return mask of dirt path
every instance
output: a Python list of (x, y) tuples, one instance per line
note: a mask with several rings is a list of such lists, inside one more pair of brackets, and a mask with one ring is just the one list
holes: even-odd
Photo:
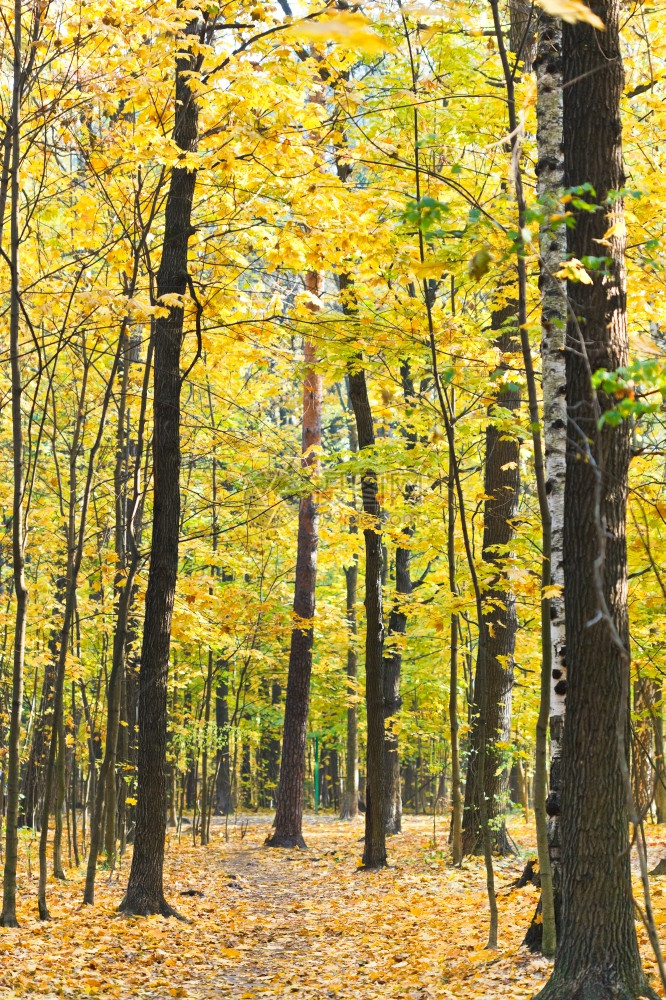
[[(229, 844), (221, 842), (213, 849), (224, 863), (227, 893), (234, 895), (235, 933), (225, 942), (239, 957), (217, 979), (214, 992), (203, 994), (245, 1000), (294, 996), (312, 998), (435, 1000), (474, 995), (497, 998), (499, 982), (506, 979), (505, 950), (495, 957), (483, 949), (486, 919), (483, 895), (483, 874), (476, 860), (463, 872), (454, 873), (444, 862), (444, 852), (432, 848), (432, 820), (407, 818), (405, 834), (391, 841), (392, 868), (380, 873), (366, 873), (358, 869), (363, 824), (340, 824), (320, 819), (306, 822), (307, 851), (268, 850), (260, 846), (267, 831), (262, 823), (250, 825), (242, 842), (232, 830)], [(531, 996), (546, 972), (544, 961), (513, 957), (516, 991), (506, 995), (518, 998)], [(505, 949), (514, 954), (535, 894), (529, 890), (511, 900), (511, 910), (519, 909), (519, 917), (503, 924)], [(514, 879), (522, 868), (522, 860), (514, 858), (499, 863), (499, 885)], [(477, 992), (482, 979), (487, 979), (491, 992)]]

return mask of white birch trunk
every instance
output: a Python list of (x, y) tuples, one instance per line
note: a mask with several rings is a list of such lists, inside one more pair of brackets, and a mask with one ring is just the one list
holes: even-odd
[[(566, 255), (566, 230), (563, 224), (553, 224), (551, 217), (562, 212), (560, 197), (563, 181), (562, 122), (561, 22), (539, 12), (536, 62), (537, 98), (538, 192), (545, 214), (540, 234), (542, 314), (542, 336), (541, 351), (547, 486), (552, 524), (552, 583), (563, 589), (563, 537), (566, 436), (567, 431), (565, 349), (566, 323), (566, 301), (562, 282), (554, 277)], [(557, 834), (557, 816), (559, 812), (561, 745), (565, 713), (566, 676), (564, 598), (562, 589), (551, 600), (552, 677), (550, 715), (551, 759), (550, 790), (547, 807), (550, 823), (551, 862), (559, 862), (559, 838)]]

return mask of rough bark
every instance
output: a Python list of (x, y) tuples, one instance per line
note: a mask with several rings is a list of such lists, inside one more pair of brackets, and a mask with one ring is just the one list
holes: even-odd
[[(385, 786), (384, 777), (384, 689), (382, 583), (383, 560), (377, 475), (373, 467), (371, 456), (368, 454), (368, 465), (362, 475), (362, 504), (368, 523), (364, 530), (365, 551), (366, 557), (365, 578), (366, 640), (365, 649), (367, 729), (365, 839), (363, 863), (366, 868), (379, 868), (387, 864), (386, 853), (384, 815)], [(371, 449), (375, 442), (374, 427), (364, 369), (349, 371), (350, 398), (355, 417), (359, 449)], [(348, 287), (341, 277), (341, 290)]]
[[(139, 684), (139, 717), (136, 825), (133, 855), (127, 890), (119, 910), (136, 915), (161, 914), (167, 916), (176, 914), (164, 898), (163, 875), (166, 803), (167, 685), (173, 605), (177, 575), (180, 510), (180, 402), (182, 378), (180, 368), (184, 310), (172, 305), (167, 316), (157, 318), (154, 331), (153, 517)], [(157, 280), (157, 298), (167, 294), (184, 295), (188, 284), (188, 254), (196, 171), (173, 166), (166, 203), (164, 240)], [(184, 153), (196, 150), (198, 133), (198, 106), (189, 88), (187, 75), (196, 68), (195, 58), (187, 52), (177, 59), (174, 141)], [(189, 24), (187, 34), (197, 34), (197, 21)]]
[[(495, 747), (498, 741), (510, 741), (510, 731), (516, 625), (515, 600), (502, 576), (502, 565), (514, 532), (512, 521), (517, 511), (519, 484), (519, 440), (491, 422), (486, 429), (484, 489), (484, 525), (482, 557), (490, 575), (482, 587), (485, 641), (478, 647), (476, 675), (481, 671), (485, 677), (487, 706), (485, 725), (487, 740), (484, 784), (489, 820), (495, 820), (504, 812), (508, 781), (508, 771), (503, 752)], [(480, 852), (482, 848), (479, 809), (480, 790), (477, 778), (477, 763), (480, 749), (479, 700), (475, 679), (474, 706), (465, 792), (462, 844), (463, 855)], [(506, 355), (516, 350), (515, 303), (511, 303), (492, 314), (493, 329), (499, 331), (496, 343), (501, 355), (498, 376), (507, 370)], [(520, 407), (520, 391), (508, 381), (497, 395), (495, 405), (511, 412)], [(500, 821), (494, 832), (495, 848), (504, 855), (510, 850), (504, 822)]]
[[(286, 697), (280, 775), (276, 799), (277, 803), (273, 832), (266, 840), (266, 845), (273, 847), (306, 847), (302, 832), (307, 729), (312, 663), (313, 632), (318, 538), (318, 513), (314, 494), (310, 493), (300, 499), (294, 606), (295, 623), (292, 631)], [(322, 425), (322, 378), (316, 369), (316, 348), (312, 342), (306, 340), (304, 349), (306, 370), (303, 394), (302, 468), (309, 471), (318, 467), (317, 450), (321, 443)], [(313, 295), (319, 295), (319, 275), (310, 271), (306, 277), (306, 286)]]
[(510, 0), (510, 36), (509, 41), (511, 52), (515, 54), (517, 58), (523, 62), (524, 72), (531, 72), (534, 60), (536, 47), (536, 22), (537, 12), (532, 0)]
[(605, 250), (611, 259), (606, 274), (593, 273), (591, 284), (569, 283), (571, 310), (567, 331), (567, 474), (564, 516), (564, 566), (568, 683), (562, 762), (561, 863), (562, 929), (553, 974), (539, 996), (543, 1000), (615, 1000), (657, 996), (648, 985), (641, 967), (636, 935), (629, 860), (627, 799), (625, 781), (627, 738), (619, 739), (617, 719), (628, 719), (626, 516), (630, 431), (628, 424), (598, 426), (598, 415), (614, 403), (591, 388), (590, 374), (600, 368), (612, 370), (627, 362), (627, 343), (623, 219), (622, 200), (607, 204), (609, 193), (623, 188), (620, 105), (624, 74), (619, 44), (619, 0), (596, 0), (590, 5), (607, 27), (602, 33), (583, 22), (563, 27), (564, 129), (565, 183), (568, 187), (591, 183), (596, 193), (587, 198), (604, 209), (576, 212), (576, 226), (568, 231), (568, 250), (575, 259), (598, 254), (599, 242), (612, 224), (616, 229)]

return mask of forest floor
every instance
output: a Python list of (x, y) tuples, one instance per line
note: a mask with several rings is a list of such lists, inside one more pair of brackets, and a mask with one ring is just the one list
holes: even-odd
[[(521, 855), (495, 861), (500, 922), (500, 946), (497, 952), (486, 951), (488, 912), (483, 864), (474, 858), (455, 870), (447, 862), (445, 819), (438, 817), (437, 844), (433, 844), (433, 818), (404, 817), (405, 832), (389, 841), (390, 867), (374, 874), (359, 869), (363, 822), (343, 823), (325, 815), (307, 817), (304, 828), (308, 851), (264, 849), (269, 817), (255, 816), (229, 823), (226, 841), (224, 824), (215, 823), (209, 848), (193, 847), (185, 832), (180, 843), (172, 832), (167, 845), (165, 880), (168, 899), (189, 922), (154, 918), (129, 920), (114, 912), (123, 894), (128, 868), (127, 858), (112, 879), (102, 869), (98, 875), (96, 907), (80, 908), (85, 869), (70, 869), (67, 883), (49, 881), (50, 923), (37, 920), (35, 854), (20, 880), (19, 930), (0, 930), (0, 998), (56, 997), (141, 998), (191, 997), (200, 1000), (281, 1000), (292, 997), (331, 1000), (481, 1000), (528, 1000), (550, 973), (548, 961), (528, 954), (520, 946), (539, 893), (534, 887), (513, 888), (527, 857), (533, 856), (534, 829), (514, 818), (509, 825)], [(666, 926), (666, 876), (652, 879), (657, 921)], [(650, 864), (666, 854), (666, 827), (651, 828)], [(649, 977), (656, 983), (654, 966), (639, 927)]]

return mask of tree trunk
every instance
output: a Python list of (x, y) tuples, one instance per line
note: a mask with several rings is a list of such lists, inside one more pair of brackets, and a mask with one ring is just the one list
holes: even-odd
[[(394, 602), (389, 615), (388, 637), (395, 637), (394, 643), (384, 656), (384, 706), (386, 728), (384, 742), (385, 792), (385, 826), (387, 836), (401, 833), (402, 807), (400, 760), (397, 731), (390, 722), (386, 726), (386, 721), (395, 719), (401, 707), (400, 684), (402, 661), (402, 648), (400, 644), (406, 632), (407, 616), (405, 599), (409, 598), (412, 588), (410, 573), (410, 563), (411, 553), (409, 549), (398, 546), (396, 550), (395, 563), (396, 581)], [(403, 533), (411, 534), (411, 530)]]
[(25, 578), (25, 543), (23, 517), (24, 471), (24, 446), (22, 420), (22, 377), (21, 368), (19, 258), (20, 236), (19, 202), (20, 136), (20, 96), (22, 60), (21, 41), (21, 1), (16, 0), (13, 42), (13, 91), (9, 133), (11, 137), (10, 233), (11, 275), (10, 327), (9, 334), (11, 387), (13, 486), (12, 521), (12, 554), (14, 587), (16, 603), (10, 724), (8, 758), (5, 861), (3, 883), (3, 904), (0, 922), (4, 927), (17, 927), (16, 908), (16, 886), (18, 851), (18, 820), (20, 773), (20, 736), (23, 695), (24, 665), (28, 594)]
[(204, 702), (204, 717), (202, 759), (201, 800), (200, 844), (205, 847), (208, 843), (209, 786), (208, 761), (208, 750), (210, 731), (211, 698), (213, 681), (213, 651), (209, 648), (208, 655), (207, 672), (205, 685)]
[(655, 771), (653, 764), (655, 757), (653, 742), (654, 736), (653, 718), (655, 709), (656, 687), (652, 679), (640, 677), (635, 680), (633, 687), (635, 720), (632, 731), (631, 747), (632, 751), (632, 789), (635, 806), (641, 819), (646, 816), (653, 800)]
[[(451, 832), (452, 861), (457, 867), (462, 861), (462, 825), (463, 803), (461, 791), (458, 710), (458, 664), (459, 642), (459, 615), (454, 611), (450, 617), (450, 654), (449, 699), (448, 711), (449, 715), (451, 750), (451, 791), (452, 809)], [(449, 456), (447, 491), (447, 555), (449, 586), (451, 596), (454, 600), (459, 593), (456, 577), (455, 542), (455, 483), (454, 456), (451, 452)], [(455, 405), (453, 393), (451, 393), (451, 405), (454, 416)]]
[[(367, 730), (365, 840), (363, 864), (366, 868), (378, 868), (386, 865), (384, 810), (385, 792), (384, 769), (384, 689), (382, 583), (383, 560), (377, 475), (373, 468), (371, 454), (368, 454), (368, 466), (362, 475), (362, 496), (363, 510), (370, 523), (364, 530), (366, 562), (365, 573), (366, 642), (365, 649)], [(350, 398), (355, 417), (359, 449), (371, 449), (375, 442), (374, 428), (364, 370), (350, 370), (349, 377)], [(341, 275), (340, 286), (343, 292), (348, 286), (348, 280)]]
[(663, 688), (659, 684), (655, 701), (653, 718), (656, 774), (655, 781), (655, 805), (656, 821), (660, 824), (666, 822), (666, 770), (664, 760), (663, 696)]
[(221, 745), (218, 751), (216, 793), (216, 813), (227, 816), (233, 810), (231, 791), (231, 782), (229, 740), (229, 714), (227, 698), (228, 694), (228, 686), (227, 679), (229, 666), (226, 660), (220, 660), (218, 667), (220, 671), (216, 694), (216, 704), (215, 709), (217, 730), (220, 735)]
[[(154, 334), (154, 422), (153, 451), (154, 509), (139, 682), (139, 722), (136, 824), (133, 855), (127, 890), (119, 910), (136, 915), (160, 914), (167, 916), (176, 914), (164, 898), (163, 873), (166, 805), (167, 685), (173, 605), (177, 575), (180, 510), (180, 408), (181, 382), (180, 359), (183, 336), (184, 309), (170, 305), (168, 316), (156, 318)], [(157, 297), (185, 293), (188, 283), (188, 254), (196, 171), (173, 166), (165, 210), (165, 226), (162, 256), (157, 276)], [(187, 52), (177, 59), (174, 141), (184, 153), (196, 151), (198, 132), (198, 106), (189, 88), (187, 75), (197, 67), (196, 58)], [(198, 23), (192, 20), (187, 29), (188, 35), (197, 35)]]
[[(508, 771), (502, 750), (496, 748), (496, 743), (510, 741), (510, 732), (516, 622), (515, 600), (501, 574), (501, 567), (514, 532), (512, 521), (517, 512), (519, 485), (519, 440), (490, 422), (486, 431), (484, 491), (487, 498), (484, 503), (483, 560), (491, 577), (481, 582), (484, 602), (484, 642), (479, 644), (476, 671), (478, 677), (480, 664), (485, 677), (487, 705), (485, 724), (487, 738), (484, 790), (490, 822), (503, 816), (508, 783)], [(481, 852), (482, 846), (479, 809), (480, 790), (477, 779), (477, 764), (480, 748), (479, 701), (475, 680), (474, 705), (465, 794), (462, 845), (464, 855)], [(496, 343), (501, 356), (497, 374), (501, 375), (508, 368), (503, 356), (516, 351), (515, 302), (511, 302), (503, 309), (493, 313), (491, 326), (499, 332)], [(520, 407), (520, 391), (509, 382), (497, 396), (495, 405), (515, 412)], [(504, 820), (499, 819), (493, 833), (496, 848), (502, 855), (510, 851)], [(483, 655), (486, 662), (478, 663)]]
[[(357, 640), (357, 617), (356, 610), (358, 575), (358, 554), (354, 552), (351, 565), (344, 567), (346, 590), (346, 618), (348, 630), (346, 673), (347, 687), (347, 715), (345, 761), (345, 789), (341, 807), (340, 819), (353, 819), (357, 817), (359, 800), (358, 735), (358, 663)], [(348, 413), (351, 406), (349, 398), (349, 381), (347, 377), (347, 394), (349, 407), (345, 407), (348, 414), (347, 423), (350, 453), (358, 453), (358, 439), (354, 417)], [(356, 501), (354, 497), (352, 504), (354, 511), (350, 519), (350, 534), (357, 535), (358, 529), (356, 514)], [(355, 476), (348, 476), (348, 482), (355, 492)]]
[(347, 685), (347, 716), (345, 770), (345, 789), (340, 816), (341, 819), (354, 819), (358, 814), (359, 781), (358, 764), (358, 707), (357, 703), (358, 657), (356, 646), (357, 623), (356, 614), (356, 606), (358, 571), (358, 560), (355, 554), (351, 565), (344, 568), (346, 584), (346, 615), (349, 632), (346, 673)]
[[(565, 351), (566, 305), (563, 283), (554, 276), (566, 257), (566, 228), (561, 225), (554, 228), (549, 218), (563, 209), (560, 201), (564, 170), (562, 148), (562, 23), (540, 11), (538, 15), (537, 56), (535, 62), (537, 93), (538, 194), (542, 202), (545, 219), (540, 232), (541, 273), (539, 281), (542, 300), (541, 313), (542, 336), (541, 349), (546, 479), (551, 521), (551, 583), (561, 588), (550, 596), (552, 676), (550, 694), (550, 776), (546, 809), (548, 816), (548, 839), (556, 929), (559, 937), (561, 912), (560, 889), (560, 844), (559, 821), (561, 789), (561, 761), (566, 689), (563, 538), (567, 424)], [(543, 927), (540, 901), (523, 943), (533, 951), (541, 951)]]
[[(318, 514), (314, 493), (300, 499), (294, 607), (295, 624), (292, 633), (285, 706), (282, 752), (274, 831), (266, 840), (267, 847), (305, 847), (302, 829), (307, 728), (312, 664), (313, 629), (312, 620), (314, 616), (318, 536)], [(305, 375), (303, 401), (302, 468), (318, 468), (317, 450), (321, 445), (322, 397), (322, 376), (316, 372), (316, 349), (313, 343), (305, 341)], [(306, 277), (306, 286), (313, 295), (319, 295), (319, 275), (310, 271)]]
[(597, 0), (590, 5), (607, 27), (603, 33), (583, 22), (563, 25), (564, 142), (566, 188), (589, 183), (595, 188), (581, 196), (605, 209), (576, 212), (576, 227), (568, 230), (568, 253), (579, 260), (598, 254), (599, 240), (608, 239), (603, 250), (611, 259), (606, 273), (592, 272), (590, 284), (568, 283), (572, 314), (567, 327), (567, 386), (568, 424), (564, 527), (564, 567), (568, 681), (566, 722), (563, 741), (561, 832), (562, 931), (552, 976), (539, 995), (542, 1000), (614, 1000), (657, 996), (648, 985), (641, 966), (636, 934), (629, 856), (626, 772), (629, 692), (626, 545), (626, 509), (630, 447), (630, 423), (599, 425), (600, 415), (615, 402), (591, 388), (591, 374), (600, 368), (612, 371), (627, 362), (627, 345), (623, 210), (621, 199), (607, 197), (623, 187), (620, 110), (624, 74), (619, 44), (619, 0)]

